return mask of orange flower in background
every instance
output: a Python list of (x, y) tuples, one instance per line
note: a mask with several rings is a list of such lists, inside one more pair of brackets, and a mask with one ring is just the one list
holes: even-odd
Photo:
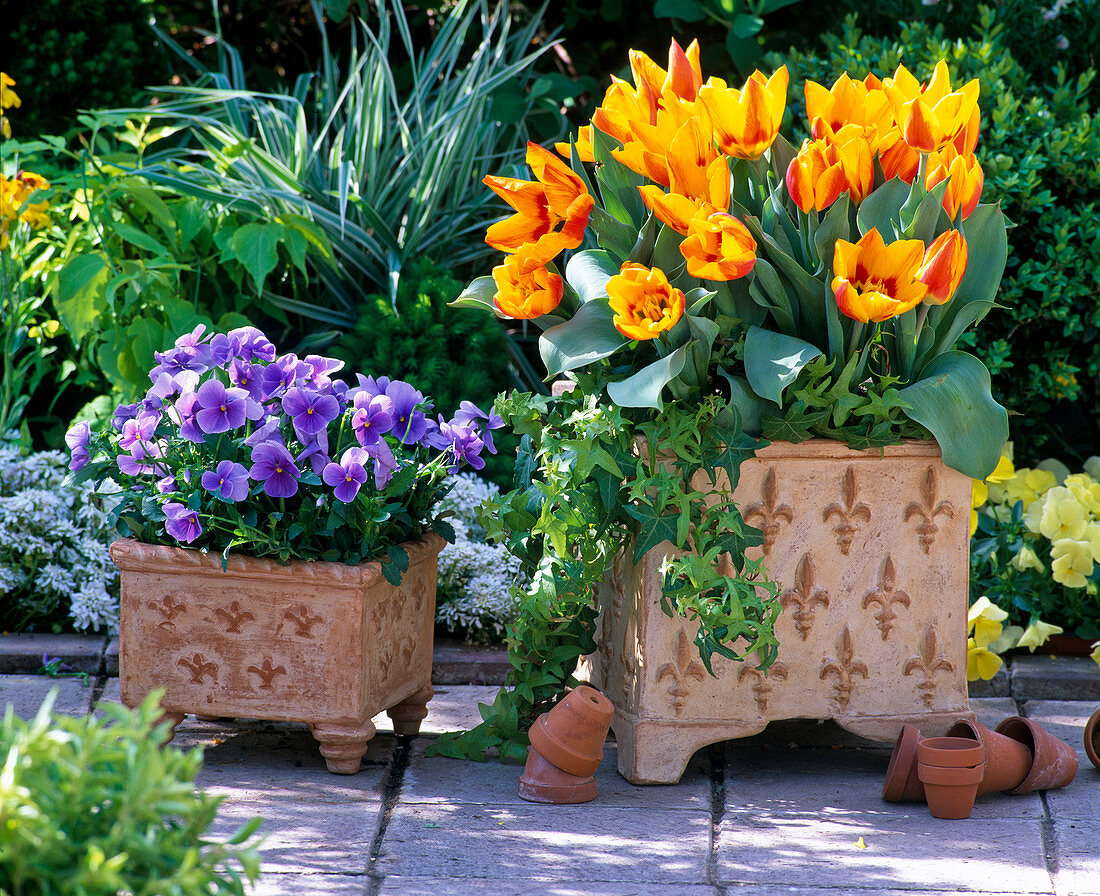
[(834, 249), (832, 290), (842, 314), (861, 322), (880, 322), (904, 313), (919, 305), (928, 292), (928, 287), (916, 279), (918, 270), (924, 262), (925, 248), (921, 240), (902, 240), (886, 245), (877, 230), (873, 228), (855, 244), (839, 239)]
[(965, 272), (968, 259), (968, 247), (962, 233), (956, 230), (948, 230), (942, 234), (930, 245), (925, 253), (923, 262), (917, 273), (916, 279), (929, 288), (923, 302), (930, 304), (944, 304), (952, 298)]
[(756, 242), (742, 222), (726, 212), (716, 212), (707, 217), (698, 217), (691, 221), (687, 238), (679, 245), (686, 262), (687, 272), (693, 277), (715, 281), (729, 281), (746, 276), (752, 269), (755, 263)]
[(874, 178), (873, 153), (870, 145), (858, 126), (848, 125), (841, 129), (834, 140), (807, 141), (788, 167), (785, 178), (789, 194), (802, 211), (807, 212), (812, 208), (820, 211), (826, 209), (844, 192), (848, 192), (853, 203), (858, 204), (872, 190)]
[(564, 284), (561, 277), (522, 254), (511, 254), (506, 257), (503, 263), (493, 269), (492, 275), (497, 287), (494, 303), (497, 309), (505, 316), (516, 319), (533, 319), (553, 311), (560, 303), (564, 290)]
[(930, 155), (925, 178), (925, 189), (930, 189), (946, 179), (950, 178), (943, 200), (943, 207), (953, 222), (961, 215), (963, 220), (972, 213), (979, 202), (984, 184), (984, 173), (976, 157), (971, 153), (961, 155), (955, 147), (949, 144), (937, 152)]
[(710, 114), (719, 147), (725, 154), (744, 159), (758, 159), (771, 145), (777, 135), (785, 107), (789, 77), (786, 65), (782, 67), (767, 80), (759, 70), (753, 73), (740, 91), (729, 87), (723, 79), (711, 77), (699, 91), (698, 98)]
[(622, 265), (620, 273), (609, 278), (606, 288), (610, 306), (614, 313), (613, 324), (621, 333), (631, 339), (640, 340), (650, 340), (673, 327), (680, 319), (684, 312), (686, 301), (683, 291), (671, 286), (663, 271), (635, 263), (628, 262)]
[(921, 152), (933, 152), (952, 142), (962, 132), (967, 133), (971, 127), (980, 89), (977, 79), (972, 80), (958, 90), (952, 91), (947, 63), (941, 59), (936, 66), (931, 80), (923, 87), (903, 65), (899, 65), (893, 77), (883, 80), (883, 88), (893, 107), (894, 116), (908, 145)]
[(639, 92), (650, 100), (652, 109), (656, 109), (660, 99), (673, 95), (693, 102), (702, 84), (700, 61), (700, 48), (697, 40), (692, 41), (685, 52), (673, 38), (670, 43), (667, 71), (659, 66), (644, 52), (631, 49), (629, 53), (630, 68)]
[(549, 151), (534, 143), (528, 143), (526, 160), (538, 180), (530, 181), (489, 175), (483, 181), (516, 211), (514, 215), (490, 226), (486, 235), (486, 244), (505, 252), (512, 253), (523, 251), (528, 257), (545, 264), (565, 249), (580, 246), (594, 202), (581, 178)]

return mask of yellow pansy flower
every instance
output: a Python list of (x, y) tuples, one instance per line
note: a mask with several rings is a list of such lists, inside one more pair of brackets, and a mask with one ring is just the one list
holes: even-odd
[(1048, 640), (1051, 635), (1060, 634), (1064, 631), (1061, 627), (1039, 621), (1030, 624), (1020, 637), (1016, 647), (1027, 647), (1033, 654), (1037, 647), (1041, 646)]
[(1045, 568), (1035, 551), (1029, 547), (1024, 545), (1011, 560), (1009, 564), (1022, 573), (1028, 569), (1033, 569), (1038, 572), (1043, 572)]
[(1093, 647), (1090, 657), (1100, 667), (1100, 640), (1091, 645)]
[(1071, 588), (1083, 588), (1087, 583), (1087, 577), (1092, 574), (1094, 565), (1092, 549), (1090, 543), (1064, 538), (1052, 543), (1051, 560), (1052, 577), (1059, 583)]
[(991, 485), (990, 492), (992, 501), (999, 504), (1006, 503), (1013, 505), (1018, 501), (1022, 501), (1025, 509), (1058, 483), (1051, 471), (1021, 468), (1012, 477), (1001, 484)]
[(1008, 615), (1005, 611), (993, 604), (986, 596), (981, 596), (970, 608), (968, 614), (968, 631), (973, 634), (973, 639), (979, 647), (984, 648), (997, 639), (1002, 634), (1002, 623), (1007, 619)]
[(986, 680), (992, 679), (1004, 663), (999, 656), (984, 647), (977, 646), (974, 638), (969, 638), (967, 644), (967, 681), (974, 681), (979, 679)]
[(1088, 513), (1094, 517), (1100, 517), (1100, 484), (1086, 473), (1069, 475), (1063, 485), (1070, 490)]
[(1048, 491), (1041, 502), (1037, 501), (1028, 507), (1025, 517), (1025, 523), (1030, 531), (1039, 533), (1051, 541), (1067, 539), (1080, 540), (1084, 535), (1088, 522), (1086, 511), (1072, 491), (1064, 486), (1056, 486)]

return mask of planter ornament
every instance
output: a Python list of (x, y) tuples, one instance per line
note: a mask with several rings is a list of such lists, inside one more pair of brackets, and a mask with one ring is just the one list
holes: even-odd
[(505, 757), (522, 758), (530, 725), (581, 679), (601, 688), (612, 702), (621, 771), (633, 782), (675, 782), (693, 751), (713, 741), (759, 732), (772, 718), (828, 718), (869, 737), (892, 740), (907, 723), (934, 734), (967, 717), (967, 545), (972, 480), (993, 472), (1007, 437), (1007, 412), (991, 397), (989, 374), (979, 359), (956, 347), (960, 336), (993, 308), (1007, 253), (1006, 223), (997, 205), (979, 203), (983, 175), (973, 153), (980, 129), (979, 83), (953, 84), (946, 60), (921, 80), (902, 66), (886, 77), (842, 75), (832, 86), (804, 84), (810, 137), (797, 149), (778, 133), (788, 95), (788, 70), (754, 74), (739, 88), (701, 72), (699, 45), (671, 42), (666, 69), (640, 51), (630, 51), (631, 82), (615, 79), (588, 126), (553, 150), (528, 143), (529, 179), (491, 175), (484, 180), (515, 212), (488, 227), (486, 242), (505, 254), (491, 275), (475, 279), (455, 304), (533, 323), (554, 396), (511, 394), (495, 407), (521, 437), (515, 490), (495, 504), (486, 532), (507, 544), (532, 577), (510, 637), (511, 675), (478, 729), (438, 741), (436, 752), (477, 757), (493, 746)]
[(111, 523), (123, 537), (110, 547), (121, 573), (120, 680), (122, 703), (136, 707), (152, 690), (163, 689), (161, 707), (174, 726), (187, 714), (308, 722), (331, 772), (355, 773), (374, 733), (371, 718), (385, 709), (399, 735), (416, 735), (430, 699), (437, 554), (454, 532), (436, 508), (449, 488), (448, 476), (464, 464), (479, 470), (500, 420), (465, 402), (452, 420), (431, 419), (431, 401), (405, 381), (360, 376), (354, 385), (333, 377), (343, 363), (318, 356), (283, 355), (254, 327), (207, 335), (202, 325), (156, 356), (151, 388), (140, 402), (119, 407), (102, 433), (78, 423), (68, 434), (74, 479), (99, 481)]

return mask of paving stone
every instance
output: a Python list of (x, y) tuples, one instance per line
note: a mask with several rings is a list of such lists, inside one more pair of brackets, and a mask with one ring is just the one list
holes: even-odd
[(717, 896), (716, 888), (709, 885), (677, 883), (674, 895), (667, 884), (652, 884), (621, 882), (591, 882), (577, 883), (573, 881), (518, 879), (514, 880), (486, 879), (465, 879), (388, 876), (384, 881), (379, 892), (379, 896), (479, 896)]
[(305, 875), (268, 872), (264, 874), (253, 888), (247, 890), (250, 896), (319, 896), (364, 896), (370, 891), (371, 879), (365, 875), (350, 875), (313, 873)]
[(66, 671), (85, 672), (95, 674), (99, 672), (106, 641), (106, 636), (94, 635), (13, 634), (0, 636), (0, 673), (6, 674), (25, 673), (36, 674), (44, 665), (43, 659), (45, 655), (52, 659), (59, 658), (69, 667)]
[[(524, 767), (517, 764), (506, 764), (494, 759), (481, 763), (423, 755), (430, 740), (418, 739), (413, 746), (401, 789), (401, 802), (406, 804), (427, 803), (510, 805), (532, 806), (518, 797), (518, 781)], [(615, 744), (605, 744), (605, 756), (596, 774), (598, 795), (592, 806), (633, 808), (643, 811), (662, 812), (668, 810), (709, 811), (710, 781), (706, 769), (708, 763), (705, 750), (692, 759), (679, 784), (671, 786), (634, 786), (618, 773)]]
[(1019, 714), (1019, 706), (1015, 700), (1010, 698), (973, 698), (969, 701), (971, 709), (975, 712), (978, 721), (992, 729), (1006, 718)]
[[(420, 731), (422, 735), (438, 734), (450, 731), (471, 729), (483, 721), (478, 708), (479, 703), (492, 704), (499, 688), (495, 686), (448, 685), (436, 687), (434, 697), (428, 702), (428, 716), (423, 720)], [(378, 731), (393, 732), (393, 726), (389, 716), (383, 711), (372, 719)]]
[[(1057, 817), (1054, 828), (1056, 846), (1057, 868), (1054, 879), (1056, 893), (1060, 896), (1100, 896), (1100, 822), (1094, 814), (1093, 819), (1070, 821)], [(1100, 801), (1100, 790), (1093, 787), (1093, 807), (1097, 806)]]
[[(1083, 744), (1083, 728), (1090, 714), (1096, 707), (1092, 704), (1075, 701), (1030, 701), (1024, 705), (1026, 716), (1034, 719), (1050, 733), (1064, 740), (1075, 748), (1078, 758), (1078, 770), (1075, 779), (1064, 788), (1046, 792), (1046, 800), (1055, 821), (1071, 820), (1078, 825), (1085, 821), (1085, 828), (1092, 830), (1096, 854), (1100, 855), (1100, 773), (1087, 758)], [(1100, 876), (1095, 888), (1100, 891)]]
[(53, 706), (53, 712), (79, 716), (89, 711), (92, 693), (91, 682), (86, 687), (79, 679), (28, 675), (0, 675), (0, 712), (6, 712), (7, 706), (13, 706), (15, 714), (26, 720), (32, 719), (37, 713), (43, 701), (52, 689), (57, 689), (58, 694)]
[(683, 884), (705, 882), (710, 820), (708, 813), (682, 811), (662, 813), (603, 807), (593, 803), (577, 806), (470, 806), (458, 804), (399, 804), (391, 817), (376, 870), (381, 875), (420, 876), (461, 882), (469, 879), (559, 880), (564, 867), (575, 887), (583, 881)]
[[(1054, 892), (1043, 859), (1040, 819), (970, 819), (951, 822), (933, 819), (923, 807), (915, 807), (908, 815), (876, 808), (858, 812), (765, 813), (760, 811), (727, 811), (720, 828), (718, 844), (718, 871), (722, 884), (775, 884), (801, 888), (802, 893), (809, 887), (836, 888), (835, 893), (864, 893), (864, 888), (916, 890), (976, 891), (980, 893), (1047, 894)], [(866, 849), (857, 845), (862, 836)]]
[(434, 647), (432, 677), (433, 685), (501, 685), (511, 667), (505, 648), (476, 647), (455, 642), (436, 640)]
[(968, 683), (968, 690), (971, 698), (1009, 697), (1011, 695), (1009, 674), (1007, 665), (1003, 665), (991, 680), (977, 680)]
[(1019, 655), (1013, 658), (1011, 670), (1012, 693), (1018, 700), (1077, 700), (1100, 701), (1100, 667), (1088, 657), (1072, 657), (1037, 655)]
[(104, 651), (103, 659), (104, 667), (103, 671), (105, 675), (116, 677), (119, 675), (119, 638), (116, 636), (110, 639)]

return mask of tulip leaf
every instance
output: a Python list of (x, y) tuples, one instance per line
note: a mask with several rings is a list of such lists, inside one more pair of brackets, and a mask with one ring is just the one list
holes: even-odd
[(605, 300), (596, 299), (583, 304), (572, 318), (545, 331), (539, 338), (539, 349), (549, 377), (578, 368), (611, 355), (629, 341), (613, 326), (611, 309)]
[(494, 298), (498, 290), (494, 278), (490, 276), (476, 277), (458, 297), (448, 304), (453, 307), (472, 308), (496, 312)]
[(819, 272), (826, 271), (825, 283), (831, 282), (833, 262), (836, 242), (841, 239), (848, 240), (850, 235), (849, 222), (850, 199), (848, 194), (844, 193), (832, 204), (821, 220), (813, 236), (815, 248), (820, 261)]
[(620, 272), (620, 264), (609, 252), (602, 250), (586, 250), (575, 254), (570, 258), (566, 266), (566, 279), (575, 290), (582, 303), (588, 303), (594, 299), (607, 298), (606, 285), (609, 279)]
[(740, 415), (743, 431), (750, 436), (759, 436), (762, 431), (761, 421), (764, 416), (779, 413), (779, 406), (762, 398), (753, 391), (744, 377), (731, 375), (725, 370), (718, 371), (729, 384), (730, 394), (730, 404), (734, 406)]
[(780, 329), (791, 336), (797, 331), (793, 306), (785, 286), (774, 268), (759, 256), (754, 266), (754, 275), (750, 288), (750, 295), (757, 304), (770, 311)]
[(596, 236), (597, 245), (621, 258), (627, 258), (634, 247), (637, 233), (631, 225), (623, 223), (598, 206), (594, 206), (590, 214), (589, 223)]
[(680, 374), (685, 364), (688, 346), (684, 345), (666, 356), (648, 365), (624, 380), (609, 383), (607, 389), (609, 397), (620, 407), (626, 407), (662, 409), (661, 393), (667, 384)]
[(635, 232), (640, 228), (648, 212), (637, 188), (646, 183), (646, 179), (619, 162), (612, 154), (613, 149), (621, 148), (620, 142), (593, 125), (593, 153), (597, 168), (596, 177), (604, 207), (617, 220), (634, 228)]
[(941, 220), (946, 220), (946, 214), (942, 208), (943, 197), (948, 185), (948, 180), (944, 180), (925, 193), (918, 203), (910, 221), (906, 222), (908, 208), (902, 209), (902, 221), (905, 226), (902, 236), (906, 238), (920, 239), (926, 246), (931, 245), (940, 229)]
[(922, 379), (900, 390), (899, 395), (909, 406), (907, 416), (932, 432), (940, 446), (944, 464), (974, 479), (983, 479), (995, 469), (1008, 436), (1008, 419), (1006, 410), (992, 398), (990, 387), (990, 375), (982, 362), (971, 354), (951, 350), (935, 358), (926, 366)]
[(760, 397), (781, 406), (782, 390), (795, 379), (808, 362), (823, 354), (819, 348), (801, 339), (753, 326), (748, 329), (745, 342), (745, 368), (748, 381), (754, 392)]
[(866, 197), (860, 205), (857, 217), (858, 228), (861, 235), (866, 235), (874, 227), (886, 243), (896, 241), (900, 228), (901, 209), (909, 196), (910, 186), (898, 178), (893, 178)]

